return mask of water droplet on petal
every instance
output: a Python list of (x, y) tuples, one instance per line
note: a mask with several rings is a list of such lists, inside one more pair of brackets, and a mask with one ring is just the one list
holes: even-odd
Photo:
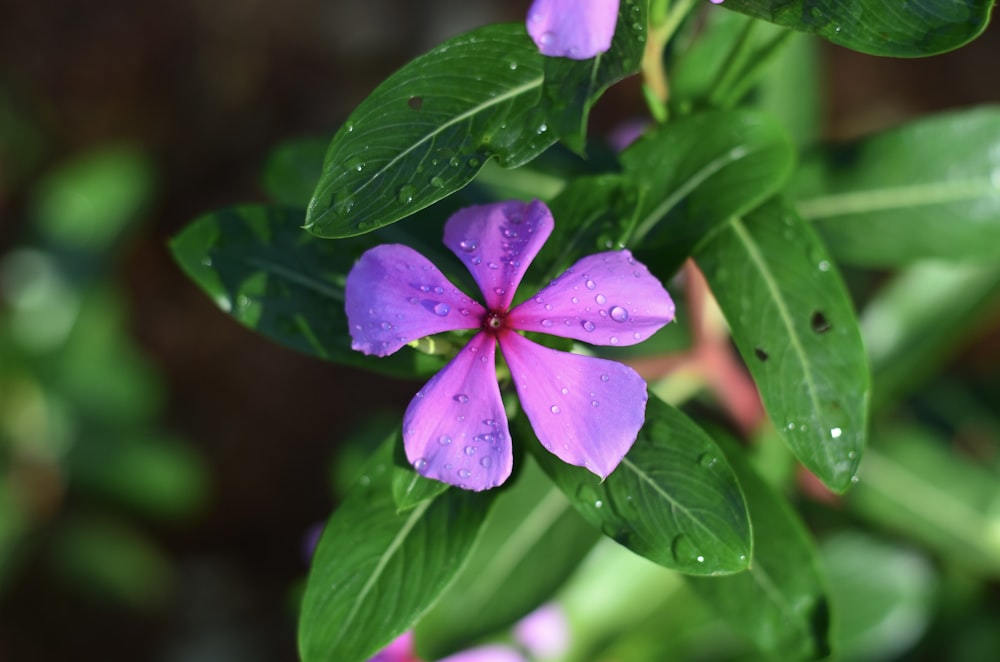
[(601, 381), (604, 382), (608, 382), (609, 380), (609, 376), (606, 374), (602, 374), (600, 377)]
[(459, 469), (458, 472), (459, 477), (463, 478), (467, 478), (471, 476), (471, 472), (469, 470), (465, 469)]
[(392, 329), (393, 327), (391, 323), (387, 321), (384, 321), (380, 323), (380, 328), (387, 331)]
[(611, 336), (609, 340), (610, 344), (615, 345), (619, 343), (619, 338), (616, 336)]
[(467, 456), (471, 456), (475, 454), (476, 450), (476, 449), (473, 445), (469, 445), (464, 447), (464, 452)]
[(422, 473), (427, 470), (428, 464), (427, 460), (421, 457), (416, 459), (413, 463), (414, 468), (418, 473)]
[(435, 305), (432, 311), (437, 315), (442, 317), (448, 315), (450, 311), (450, 306), (447, 304), (442, 302)]
[(492, 460), (490, 456), (485, 456), (480, 459), (480, 465), (485, 468), (490, 468), (492, 464)]
[(607, 299), (605, 295), (601, 294), (597, 294), (595, 297), (595, 302), (599, 305), (604, 305), (607, 301)]
[(588, 279), (587, 281), (586, 279), (585, 285), (587, 289), (592, 290), (596, 288), (596, 283), (592, 280)]
[(594, 407), (598, 407), (599, 405), (599, 401), (597, 400), (593, 400), (592, 399), (591, 404)]
[(552, 320), (546, 319), (544, 319), (540, 321), (541, 326), (548, 328), (550, 328), (553, 324)]
[(621, 323), (625, 322), (629, 319), (629, 315), (628, 311), (624, 308), (620, 306), (613, 306), (609, 311), (610, 317), (615, 321)]
[(584, 320), (582, 323), (582, 326), (586, 332), (593, 332), (596, 328), (594, 324), (588, 320)]
[(456, 394), (453, 398), (454, 401), (464, 404), (470, 400), (466, 394)]
[(451, 437), (443, 433), (438, 439), (438, 443), (443, 446), (448, 445), (452, 442)]
[(559, 414), (561, 412), (561, 408), (557, 405), (552, 405), (550, 408), (551, 413), (555, 414)]

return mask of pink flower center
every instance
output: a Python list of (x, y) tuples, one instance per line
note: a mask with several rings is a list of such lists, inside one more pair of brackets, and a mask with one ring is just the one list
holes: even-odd
[(490, 311), (486, 316), (483, 325), (483, 329), (487, 332), (493, 335), (498, 335), (500, 331), (506, 327), (506, 322), (507, 312), (502, 312)]

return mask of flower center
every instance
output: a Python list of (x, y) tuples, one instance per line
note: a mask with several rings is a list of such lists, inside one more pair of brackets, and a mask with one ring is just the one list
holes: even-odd
[(483, 323), (483, 329), (489, 333), (496, 334), (506, 326), (506, 312), (500, 312), (490, 311), (487, 315)]

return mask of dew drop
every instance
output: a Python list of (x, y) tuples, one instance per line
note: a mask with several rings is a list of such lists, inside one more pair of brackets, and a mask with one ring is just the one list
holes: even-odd
[(444, 179), (439, 176), (433, 176), (430, 181), (431, 186), (439, 189), (444, 187)]
[(391, 323), (387, 321), (384, 321), (380, 323), (380, 328), (387, 331), (392, 329), (393, 327)]
[(610, 344), (615, 345), (619, 344), (619, 338), (616, 336), (611, 336), (609, 339)]
[(551, 413), (555, 414), (559, 414), (561, 412), (561, 408), (557, 405), (552, 405), (550, 408)]
[(460, 158), (459, 160), (457, 157), (453, 157), (449, 159), (449, 165), (452, 167), (458, 167), (461, 163)]
[(699, 465), (705, 468), (712, 468), (717, 464), (718, 458), (710, 453), (704, 453), (699, 456), (698, 461)]
[(480, 465), (484, 468), (489, 469), (492, 464), (492, 460), (490, 456), (485, 456), (480, 459)]
[(603, 501), (601, 500), (595, 500), (594, 504), (595, 508), (599, 509), (603, 507)]
[(592, 290), (596, 288), (596, 283), (592, 280), (588, 279), (587, 281), (586, 279), (585, 285), (587, 289)]
[(428, 463), (427, 460), (421, 457), (416, 459), (413, 463), (414, 468), (418, 473), (422, 473), (426, 471), (428, 467)]
[(397, 196), (398, 201), (403, 204), (408, 204), (413, 201), (416, 194), (416, 188), (411, 185), (404, 185), (399, 190)]
[(540, 323), (542, 327), (551, 328), (553, 324), (552, 320), (548, 319), (542, 319)]
[(605, 295), (601, 294), (597, 294), (595, 297), (595, 302), (599, 305), (604, 305), (607, 301), (607, 299)]
[(583, 320), (582, 325), (583, 329), (588, 332), (593, 332), (596, 328), (594, 324), (588, 320)]
[(567, 395), (569, 393), (569, 389), (567, 387), (563, 387), (561, 390), (561, 392), (563, 395)]
[(471, 476), (471, 472), (469, 470), (465, 469), (461, 469), (457, 472), (460, 478), (468, 478)]
[(639, 332), (634, 332), (633, 335), (633, 339), (637, 340), (641, 340), (642, 336), (643, 335)]
[(629, 319), (629, 315), (628, 311), (624, 308), (620, 306), (614, 306), (609, 310), (609, 314), (612, 319), (617, 322), (621, 323), (625, 322)]
[(590, 404), (594, 407), (599, 407), (599, 401), (597, 400), (592, 400)]
[(601, 381), (604, 382), (608, 382), (609, 380), (609, 376), (606, 374), (602, 374), (600, 377)]
[(474, 455), (476, 453), (476, 449), (473, 445), (469, 445), (465, 446), (464, 451), (465, 455), (470, 456)]
[(453, 400), (462, 404), (468, 403), (469, 397), (465, 394), (459, 394), (453, 395)]
[(449, 445), (453, 441), (449, 435), (444, 434), (438, 437), (438, 443), (443, 446)]
[(831, 438), (835, 439), (839, 438), (842, 434), (842, 430), (838, 427), (835, 427), (830, 430), (830, 434)]
[(448, 315), (451, 309), (449, 305), (443, 302), (435, 305), (432, 311), (437, 315), (442, 317)]

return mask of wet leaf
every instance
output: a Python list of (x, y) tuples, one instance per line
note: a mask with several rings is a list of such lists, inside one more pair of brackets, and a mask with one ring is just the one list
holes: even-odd
[[(739, 572), (748, 568), (751, 547), (750, 525), (744, 500), (735, 476), (722, 453), (707, 434), (684, 414), (654, 397), (650, 397), (646, 412), (646, 420), (636, 442), (617, 468), (603, 482), (584, 468), (565, 464), (546, 451), (535, 440), (528, 445), (543, 468), (587, 521), (630, 550), (666, 567), (690, 574), (711, 575)], [(514, 420), (518, 431), (527, 438), (534, 438), (523, 416)]]
[(726, 0), (723, 7), (769, 21), (795, 30), (817, 34), (838, 45), (868, 54), (896, 57), (922, 57), (953, 50), (973, 39), (985, 29), (993, 2), (989, 0), (909, 0), (905, 2), (889, 3), (882, 0)]
[(745, 217), (734, 217), (700, 248), (695, 259), (703, 271), (729, 325), (734, 340), (757, 385), (765, 408), (779, 433), (799, 460), (828, 486), (839, 493), (850, 486), (866, 441), (871, 377), (856, 317), (846, 290), (832, 262), (812, 228), (782, 203), (774, 200)]

